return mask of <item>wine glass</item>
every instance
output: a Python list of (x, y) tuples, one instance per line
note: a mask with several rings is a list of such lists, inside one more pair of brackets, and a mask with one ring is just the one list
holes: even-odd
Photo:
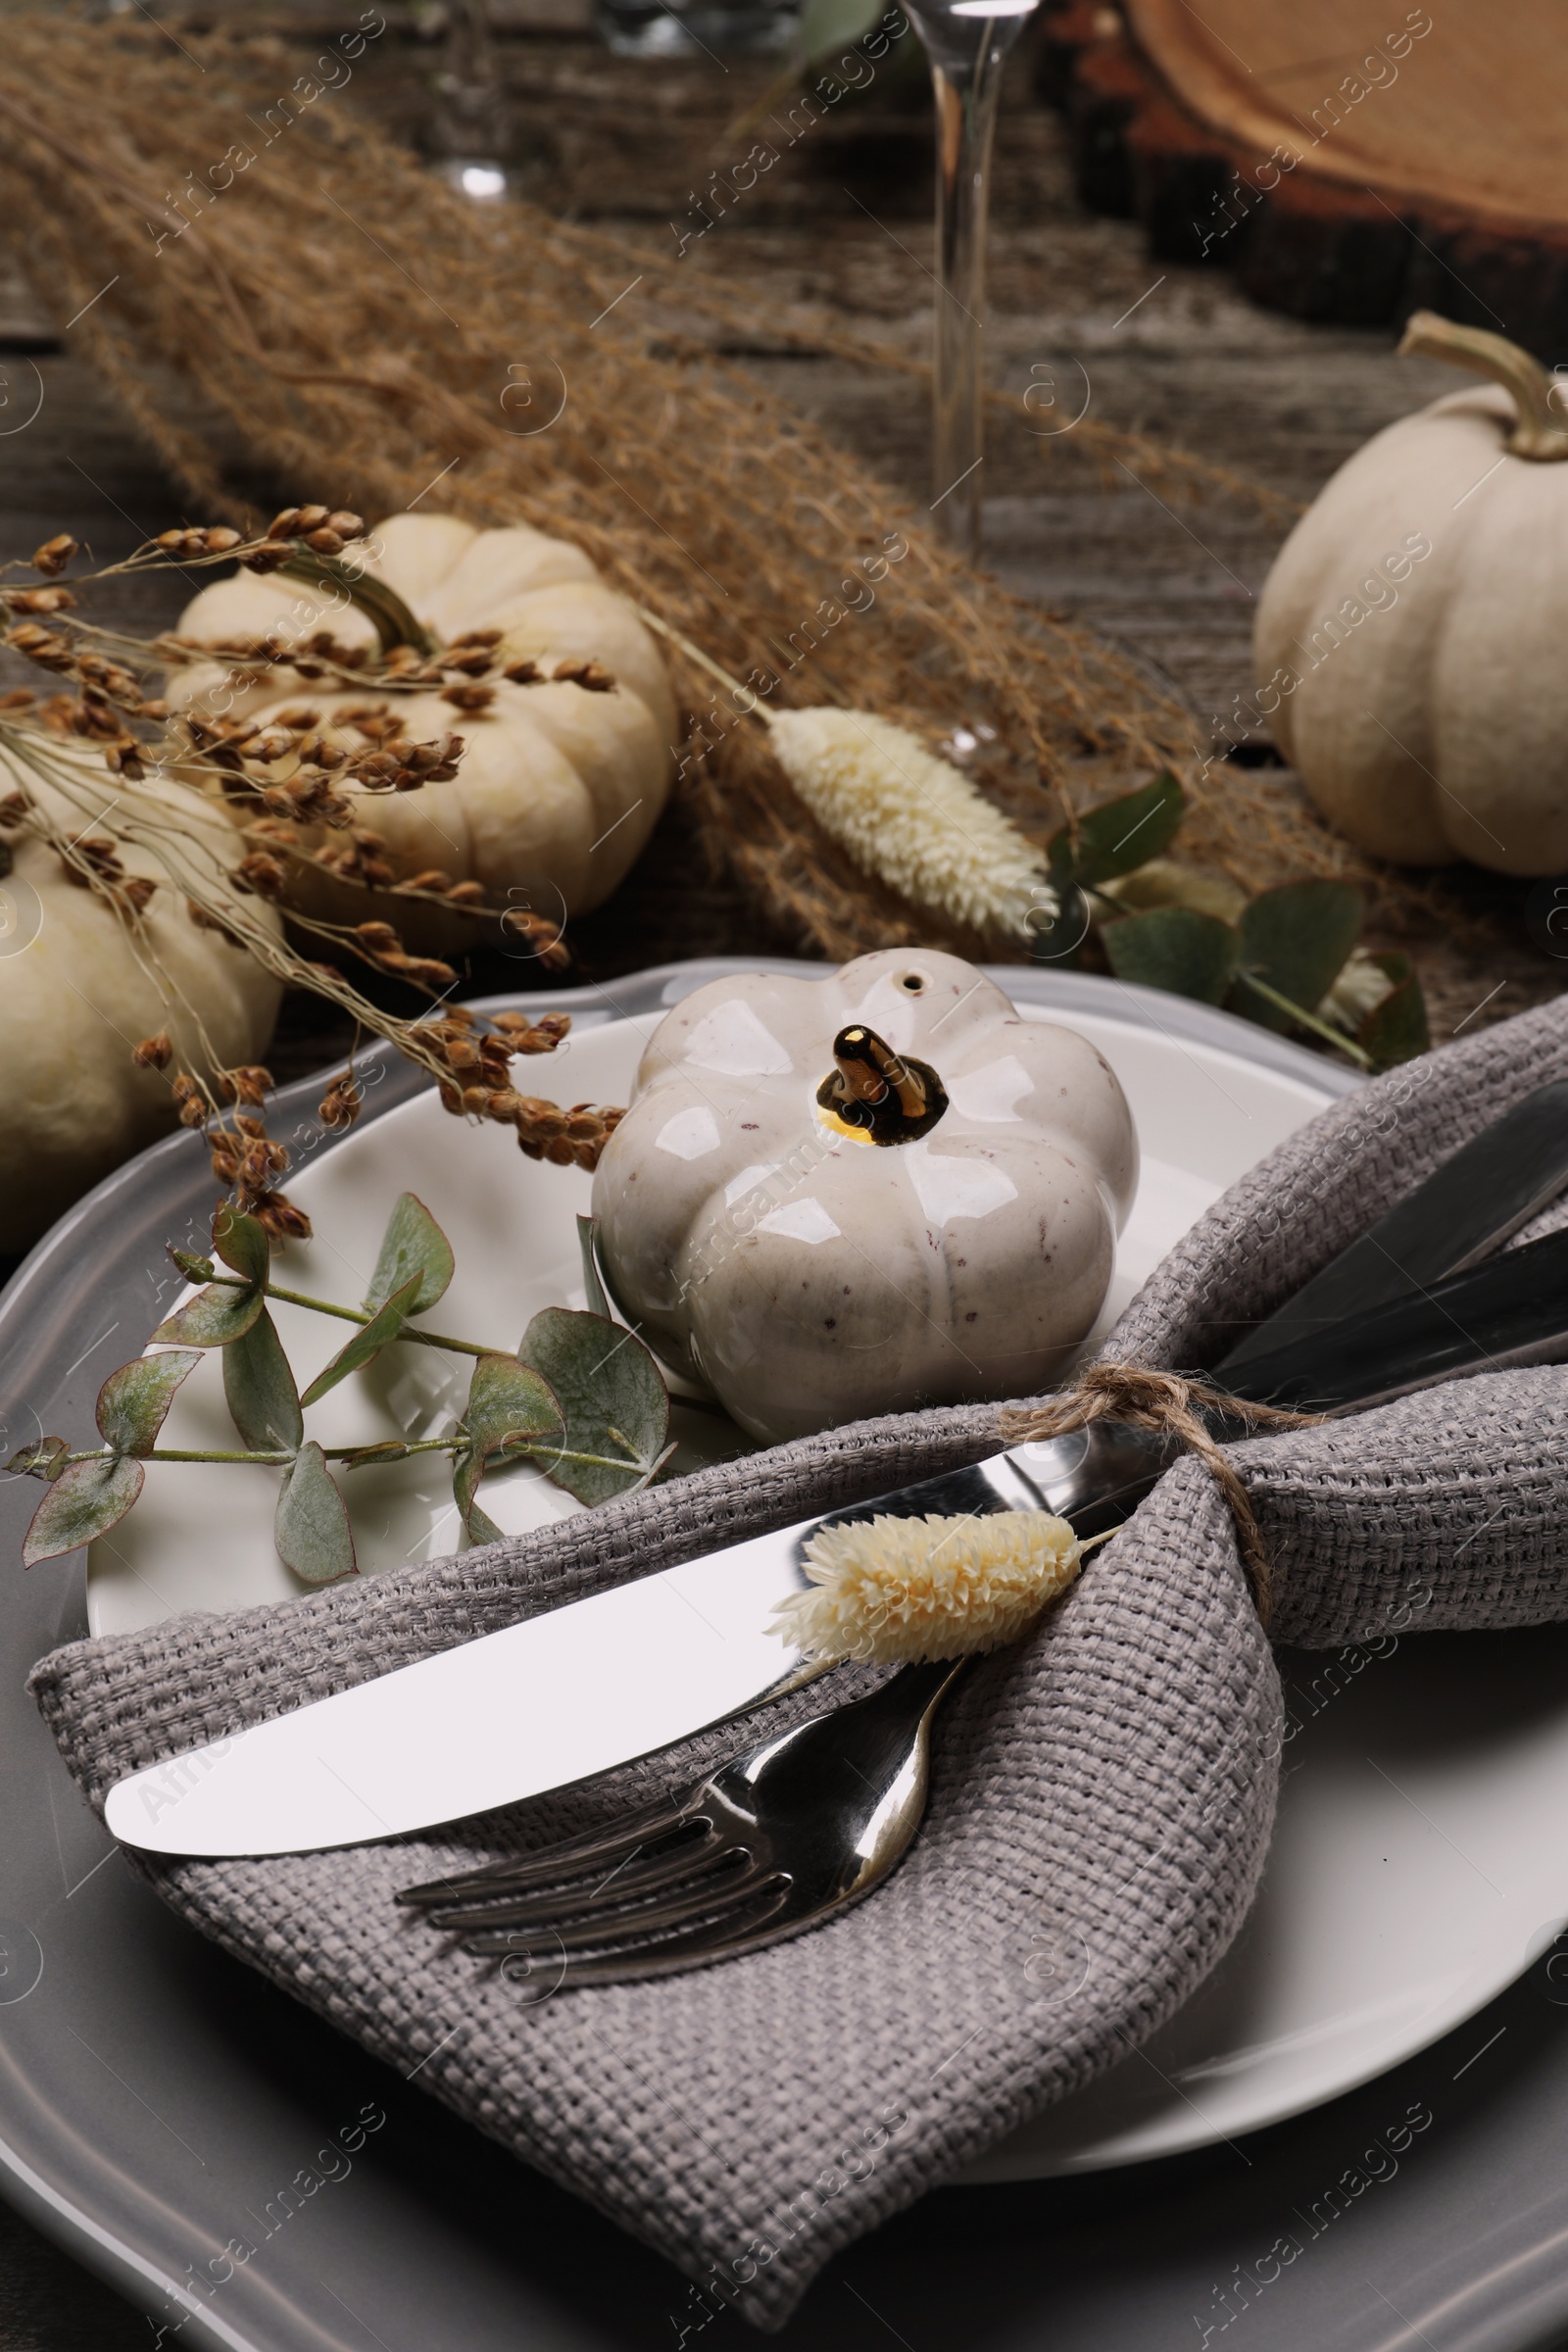
[(906, 8), (930, 62), (935, 98), (937, 185), (937, 281), (933, 353), (932, 512), (944, 536), (970, 559), (978, 555), (981, 543), (984, 438), (985, 251), (990, 165), (1004, 64), (1039, 0), (925, 0)]
[(487, 0), (447, 0), (447, 34), (443, 67), (436, 83), (436, 103), (428, 131), (433, 167), (461, 194), (482, 202), (503, 198), (514, 182), (515, 128), (497, 51)]

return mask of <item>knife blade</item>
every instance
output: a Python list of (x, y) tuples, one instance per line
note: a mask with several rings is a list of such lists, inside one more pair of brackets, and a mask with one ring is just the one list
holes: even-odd
[(1351, 1318), (1209, 1376), (1213, 1384), (1245, 1399), (1280, 1404), (1296, 1410), (1337, 1412), (1350, 1404), (1365, 1407), (1474, 1371), (1563, 1360), (1568, 1354), (1568, 1231), (1559, 1231), (1494, 1259), (1476, 1264), (1437, 1285)]
[(1568, 1183), (1568, 1081), (1556, 1081), (1531, 1093), (1440, 1166), (1425, 1182), (1232, 1348), (1214, 1370), (1222, 1385), (1241, 1367), (1275, 1351), (1287, 1342), (1420, 1291), (1486, 1258), (1519, 1230)]
[[(793, 1678), (802, 1661), (769, 1631), (774, 1602), (805, 1584), (804, 1545), (821, 1526), (874, 1516), (1045, 1508), (1068, 1517), (1083, 1538), (1120, 1522), (1156, 1482), (1171, 1457), (1158, 1439), (1110, 1421), (998, 1457), (693, 1559), (449, 1649), (121, 1779), (107, 1795), (106, 1823), (122, 1843), (172, 1855), (215, 1857), (315, 1851), (401, 1835), (511, 1804), (645, 1755), (760, 1703)], [(1481, 1219), (1456, 1193), (1451, 1160), (1372, 1232), (1396, 1222), (1405, 1269), (1458, 1248), (1468, 1269), (1331, 1325), (1298, 1332), (1213, 1383), (1248, 1398), (1340, 1411), (1470, 1370), (1568, 1356), (1568, 1233), (1550, 1236), (1489, 1266), (1472, 1263), (1484, 1246)], [(1538, 1206), (1544, 1152), (1516, 1184), (1494, 1168), (1493, 1210), (1500, 1239)], [(1425, 1232), (1413, 1210), (1425, 1195), (1448, 1237)], [(1260, 1332), (1291, 1332), (1286, 1308)], [(1470, 1145), (1470, 1170), (1492, 1164)], [(1221, 1437), (1244, 1434), (1216, 1419)]]

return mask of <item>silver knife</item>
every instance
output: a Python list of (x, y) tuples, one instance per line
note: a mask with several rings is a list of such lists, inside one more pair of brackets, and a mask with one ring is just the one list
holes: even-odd
[(1219, 1381), (1292, 1340), (1396, 1299), (1471, 1266), (1494, 1252), (1561, 1191), (1568, 1178), (1568, 1079), (1547, 1085), (1527, 1096), (1435, 1171), (1424, 1183), (1236, 1344), (1215, 1369)]
[[(774, 1602), (805, 1584), (804, 1544), (821, 1526), (873, 1516), (1044, 1508), (1070, 1518), (1081, 1537), (1119, 1523), (1159, 1478), (1170, 1457), (1159, 1438), (1104, 1421), (1089, 1431), (1002, 1453), (987, 1462), (701, 1556), (449, 1649), (121, 1779), (107, 1795), (106, 1824), (122, 1843), (171, 1855), (217, 1857), (315, 1851), (401, 1835), (508, 1805), (648, 1754), (759, 1704), (798, 1675), (802, 1660), (770, 1631)], [(1289, 1336), (1289, 1305), (1255, 1335), (1287, 1338), (1213, 1379), (1240, 1396), (1337, 1411), (1478, 1369), (1568, 1356), (1568, 1234), (1554, 1235), (1488, 1266), (1474, 1263), (1484, 1245), (1478, 1215), (1454, 1210), (1488, 1198), (1494, 1235), (1503, 1240), (1544, 1200), (1545, 1153), (1519, 1154), (1518, 1109), (1459, 1153), (1335, 1264), (1394, 1228), (1407, 1293), (1350, 1319)], [(1549, 1088), (1560, 1136), (1557, 1184), (1568, 1179), (1568, 1088)], [(1435, 1203), (1430, 1225), (1417, 1213), (1423, 1199)], [(1244, 1434), (1216, 1416), (1217, 1435)], [(1470, 1270), (1439, 1279), (1456, 1260)]]

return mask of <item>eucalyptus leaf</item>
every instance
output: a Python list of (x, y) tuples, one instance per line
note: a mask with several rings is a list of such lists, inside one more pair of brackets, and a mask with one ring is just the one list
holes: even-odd
[(639, 1339), (599, 1315), (550, 1307), (533, 1316), (523, 1340), (519, 1355), (548, 1381), (565, 1415), (564, 1449), (626, 1461), (624, 1468), (546, 1458), (544, 1465), (552, 1479), (588, 1505), (648, 1484), (661, 1466), (668, 1439), (669, 1399), (654, 1358)]
[(503, 1532), (475, 1500), (475, 1491), (485, 1468), (484, 1459), (469, 1448), (454, 1458), (454, 1493), (467, 1538), (474, 1544), (485, 1544), (501, 1540)]
[(416, 1274), (420, 1284), (409, 1314), (424, 1313), (441, 1298), (453, 1278), (455, 1262), (452, 1247), (426, 1206), (412, 1192), (400, 1195), (384, 1234), (370, 1285), (363, 1303), (369, 1312), (380, 1308)]
[(1282, 885), (1261, 894), (1246, 906), (1240, 920), (1242, 956), (1230, 1008), (1263, 1026), (1284, 1034), (1296, 1025), (1292, 1013), (1273, 1004), (1250, 984), (1252, 976), (1304, 1011), (1313, 1011), (1327, 993), (1355, 946), (1364, 918), (1364, 900), (1356, 886), (1325, 878)]
[(168, 1254), (178, 1271), (190, 1282), (209, 1283), (214, 1280), (216, 1270), (213, 1259), (182, 1250), (171, 1244), (166, 1246)]
[[(792, 92), (802, 84), (829, 106), (848, 98), (852, 104), (877, 83), (886, 91), (914, 90), (930, 98), (923, 54), (906, 14), (887, 0), (806, 0), (783, 71), (759, 93), (728, 127), (731, 137), (746, 135), (765, 124), (780, 132), (775, 108), (788, 105)], [(872, 72), (839, 82), (828, 62), (848, 64), (848, 54), (858, 51), (863, 60), (875, 60)], [(789, 110), (788, 144), (799, 135), (794, 109)], [(880, 33), (880, 47), (871, 45)]]
[(8, 1475), (29, 1475), (51, 1483), (58, 1479), (66, 1465), (71, 1448), (66, 1441), (58, 1437), (46, 1436), (17, 1451), (4, 1466)]
[(25, 1567), (73, 1552), (111, 1530), (133, 1505), (141, 1492), (146, 1473), (142, 1462), (118, 1453), (107, 1458), (76, 1462), (68, 1467), (49, 1488), (25, 1534), (22, 1555)]
[(886, 10), (887, 0), (807, 0), (800, 16), (792, 47), (801, 66), (809, 66), (862, 39), (873, 30)]
[(1135, 870), (1166, 850), (1180, 827), (1188, 803), (1177, 777), (1164, 770), (1147, 786), (1093, 808), (1050, 839), (1048, 858), (1053, 878), (1058, 885), (1070, 882), (1091, 886)]
[(1389, 995), (1369, 1010), (1359, 1026), (1357, 1041), (1380, 1070), (1413, 1058), (1430, 1050), (1429, 1021), (1421, 984), (1409, 957), (1398, 951), (1375, 955), (1373, 958), (1394, 984)]
[(454, 1460), (454, 1494), (470, 1539), (479, 1542), (495, 1541), (500, 1532), (473, 1500), (479, 1482), (492, 1462), (566, 1435), (565, 1417), (548, 1382), (516, 1357), (496, 1352), (477, 1359), (462, 1427), (467, 1442)]
[(1113, 972), (1122, 979), (1217, 1005), (1224, 999), (1235, 972), (1241, 945), (1239, 932), (1217, 918), (1186, 906), (1170, 906), (1131, 915), (1104, 926), (1101, 936)]
[(307, 1584), (324, 1584), (356, 1571), (356, 1556), (350, 1521), (342, 1495), (327, 1469), (321, 1448), (314, 1440), (302, 1446), (283, 1482), (274, 1518), (274, 1544), (282, 1562)]
[(213, 1242), (219, 1256), (250, 1284), (259, 1288), (269, 1280), (270, 1248), (269, 1236), (258, 1219), (237, 1209), (228, 1201), (220, 1204), (213, 1221)]
[(152, 1341), (203, 1348), (227, 1346), (250, 1330), (263, 1310), (266, 1299), (259, 1289), (239, 1289), (219, 1283), (201, 1291), (155, 1330)]
[(477, 1358), (462, 1426), (470, 1446), (486, 1456), (513, 1446), (563, 1439), (566, 1425), (564, 1413), (547, 1378), (518, 1357), (498, 1352)]
[(295, 1381), (270, 1314), (264, 1310), (248, 1332), (225, 1348), (222, 1361), (224, 1389), (230, 1415), (246, 1448), (259, 1451), (292, 1451), (301, 1446), (304, 1436), (303, 1418)]
[(599, 1221), (597, 1217), (578, 1214), (576, 1220), (588, 1312), (612, 1320), (600, 1266), (598, 1251)]
[(299, 1401), (307, 1406), (318, 1400), (350, 1373), (373, 1359), (383, 1348), (396, 1339), (415, 1302), (424, 1277), (416, 1272), (385, 1301), (368, 1324), (364, 1325), (309, 1386)]
[(110, 1374), (98, 1396), (95, 1417), (100, 1435), (115, 1454), (145, 1455), (152, 1450), (177, 1388), (202, 1359), (199, 1349), (172, 1349), (166, 1353), (135, 1359)]

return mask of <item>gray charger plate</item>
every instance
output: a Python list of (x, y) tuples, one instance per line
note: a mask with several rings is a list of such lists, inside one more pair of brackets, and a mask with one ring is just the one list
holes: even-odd
[[(133, 1876), (75, 1793), (22, 1684), (36, 1656), (86, 1630), (80, 1557), (9, 1579), (0, 1707), (0, 2194), (183, 2342), (275, 2352), (617, 2352), (688, 2342), (713, 2325), (729, 2342), (758, 2339), (662, 2262), (178, 1924)], [(1391, 2076), (1245, 2143), (1083, 2179), (942, 2192), (842, 2256), (778, 2341), (827, 2352), (887, 2345), (1101, 2352), (1209, 2343), (1236, 2326), (1262, 2345), (1354, 2352), (1527, 2352), (1568, 2330), (1568, 2171), (1561, 2154), (1568, 2068), (1568, 1952), (1554, 1948), (1490, 2009)], [(68, 1437), (86, 1433), (102, 1377), (142, 1346), (175, 1284), (164, 1241), (203, 1229), (214, 1196), (199, 1141), (179, 1135), (134, 1159), (62, 1220), (0, 1294), (0, 1433), (8, 1450), (38, 1434), (30, 1407)], [(996, 976), (1019, 998), (1059, 1010), (1103, 1013), (1230, 1050), (1340, 1095), (1351, 1076), (1224, 1013), (1091, 977), (1008, 968)], [(594, 1021), (655, 1009), (742, 962), (670, 965), (603, 987), (495, 1000)], [(332, 1148), (314, 1120), (317, 1081), (285, 1089), (273, 1130), (305, 1152)], [(0, 1556), (14, 1564), (37, 1490), (19, 1480), (0, 1493)], [(1490, 1636), (1479, 1670), (1501, 1703), (1532, 1637)], [(372, 1117), (417, 1089), (418, 1074), (392, 1058), (370, 1096)]]

